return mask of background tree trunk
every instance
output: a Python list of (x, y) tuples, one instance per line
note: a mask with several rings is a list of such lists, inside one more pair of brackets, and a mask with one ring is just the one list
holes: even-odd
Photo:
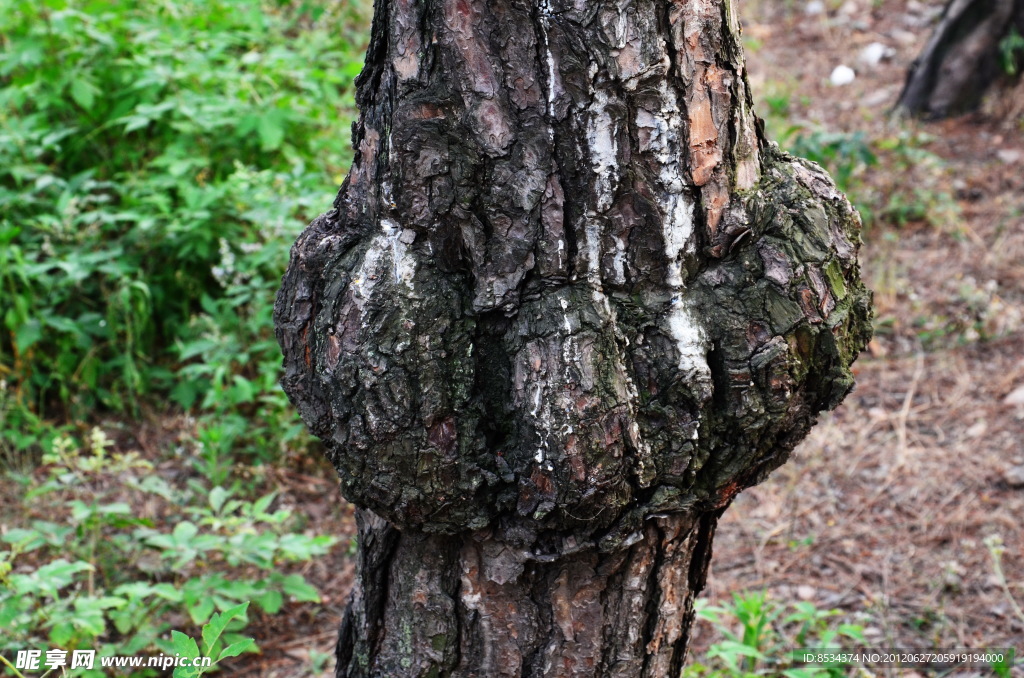
[(914, 115), (929, 118), (939, 118), (968, 111), (978, 106), (986, 90), (1004, 71), (1000, 43), (1012, 29), (1024, 35), (1024, 0), (949, 0), (941, 19), (924, 49), (909, 70), (907, 80), (896, 106)]
[(361, 118), (354, 128), (356, 159), (331, 211), (315, 220), (296, 242), (274, 313), (286, 366), (283, 385), (312, 431), (324, 441), (346, 496), (360, 507), (358, 577), (338, 645), (338, 676), (668, 676), (682, 665), (695, 593), (703, 586), (716, 519), (737, 493), (783, 463), (823, 408), (835, 406), (853, 386), (850, 365), (870, 334), (868, 295), (857, 275), (857, 215), (820, 168), (788, 156), (764, 140), (752, 109), (732, 6), (722, 0), (494, 0), (378, 0), (366, 66), (357, 83)]

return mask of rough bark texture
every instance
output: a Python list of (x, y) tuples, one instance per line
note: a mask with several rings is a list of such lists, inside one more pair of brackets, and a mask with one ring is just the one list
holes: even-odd
[(824, 172), (767, 144), (752, 112), (733, 8), (721, 0), (674, 2), (647, 0), (378, 0), (366, 66), (357, 84), (361, 118), (354, 128), (356, 159), (331, 211), (315, 220), (296, 242), (274, 314), (285, 359), (284, 387), (338, 469), (344, 495), (361, 508), (359, 577), (337, 651), (339, 676), (668, 676), (682, 664), (695, 593), (703, 586), (715, 520), (736, 494), (782, 463), (822, 409), (835, 406), (853, 386), (849, 368), (870, 333), (868, 296), (857, 271), (858, 218)]
[(692, 596), (703, 587), (711, 552), (711, 543), (718, 513), (677, 513), (651, 517), (634, 545), (611, 553), (589, 548), (570, 555), (551, 554), (524, 560), (486, 530), (466, 537), (428, 534), (417, 530), (399, 531), (368, 511), (359, 511), (361, 547), (358, 569), (360, 579), (344, 622), (338, 643), (338, 676), (472, 676), (482, 678), (533, 676), (602, 676), (626, 678), (662, 678), (680, 673), (692, 614)]
[(1002, 72), (1000, 43), (1012, 28), (1024, 35), (1024, 0), (949, 0), (942, 17), (923, 51), (911, 67), (897, 106), (914, 115), (929, 118), (939, 118), (968, 111), (978, 106), (985, 91)]

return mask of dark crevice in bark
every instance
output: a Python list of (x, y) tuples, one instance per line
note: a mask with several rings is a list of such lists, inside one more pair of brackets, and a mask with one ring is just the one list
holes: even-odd
[[(645, 621), (641, 642), (643, 646), (647, 646), (655, 639), (657, 626), (659, 621), (658, 608), (660, 604), (660, 599), (658, 583), (658, 576), (664, 564), (664, 551), (657, 548), (647, 582), (648, 596), (645, 607)], [(664, 536), (661, 530), (656, 527), (651, 527), (652, 535), (648, 537), (655, 546), (663, 543)], [(643, 667), (641, 675), (648, 676), (651, 656), (645, 653)]]

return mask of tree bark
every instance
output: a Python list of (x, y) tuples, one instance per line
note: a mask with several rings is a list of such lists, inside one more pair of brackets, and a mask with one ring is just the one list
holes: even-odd
[(1024, 35), (1024, 0), (949, 0), (939, 23), (922, 52), (909, 69), (906, 82), (896, 107), (920, 117), (935, 119), (970, 111), (978, 106), (985, 92), (1003, 72), (1001, 42), (1012, 28)]
[(354, 127), (355, 161), (331, 211), (315, 220), (296, 242), (274, 315), (285, 358), (284, 387), (339, 472), (343, 494), (360, 508), (358, 577), (338, 644), (338, 676), (668, 676), (682, 665), (695, 595), (703, 586), (716, 519), (737, 493), (781, 465), (823, 408), (836, 406), (852, 387), (850, 365), (870, 335), (869, 296), (858, 277), (859, 220), (821, 168), (783, 153), (764, 139), (748, 91), (734, 10), (725, 0), (495, 0), (377, 0), (371, 42), (356, 96), (362, 116)]

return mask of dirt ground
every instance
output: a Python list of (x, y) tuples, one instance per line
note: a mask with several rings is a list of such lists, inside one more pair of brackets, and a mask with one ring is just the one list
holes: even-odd
[[(842, 612), (842, 619), (864, 625), (868, 639), (878, 647), (952, 648), (1024, 646), (1024, 623), (1000, 584), (985, 538), (998, 535), (1005, 548), (1001, 564), (1013, 596), (1024, 602), (1024, 298), (1024, 89), (1003, 90), (975, 114), (929, 125), (893, 120), (888, 113), (941, 5), (899, 0), (810, 3), (757, 1), (739, 7), (748, 43), (748, 66), (760, 114), (782, 108), (791, 123), (832, 132), (863, 132), (867, 139), (906, 139), (939, 161), (892, 163), (886, 156), (856, 179), (859, 192), (880, 204), (892, 195), (912, 195), (931, 216), (897, 226), (877, 220), (867, 230), (862, 255), (863, 273), (875, 293), (877, 337), (857, 364), (857, 389), (836, 412), (827, 416), (771, 480), (742, 494), (721, 522), (706, 597), (710, 602), (726, 602), (735, 591), (764, 590), (777, 601), (807, 600)], [(238, 675), (307, 676), (310, 654), (331, 652), (353, 570), (345, 547), (305, 573), (324, 593), (324, 605), (302, 607), (285, 623), (258, 629), (264, 654)], [(321, 531), (352, 534), (350, 509), (343, 506), (329, 468), (318, 460), (296, 460), (295, 477), (281, 479), (298, 511), (308, 512)], [(711, 626), (698, 622), (692, 647), (698, 654), (716, 639)], [(828, 77), (839, 64), (853, 68), (857, 78), (843, 87), (832, 86)], [(886, 57), (873, 67), (860, 58), (863, 49), (875, 41), (884, 45)]]

